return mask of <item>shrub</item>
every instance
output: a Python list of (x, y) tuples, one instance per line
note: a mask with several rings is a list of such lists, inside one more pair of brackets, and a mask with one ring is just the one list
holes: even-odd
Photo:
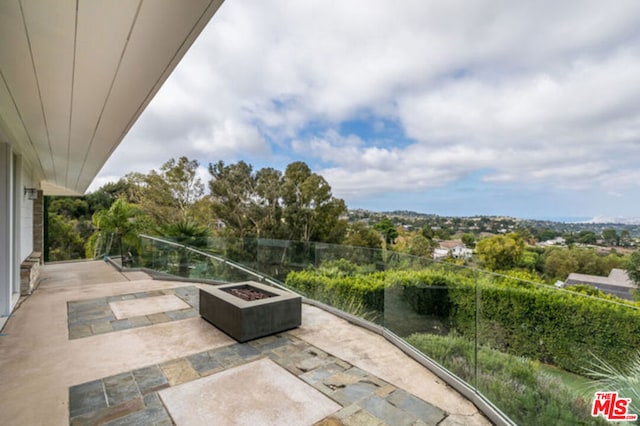
[(336, 306), (342, 300), (362, 301), (364, 308), (383, 312), (385, 289), (395, 288), (402, 289), (404, 300), (415, 313), (438, 318), (463, 336), (474, 338), (485, 345), (513, 355), (529, 357), (580, 374), (582, 368), (591, 361), (590, 352), (615, 366), (621, 366), (632, 357), (635, 349), (640, 346), (640, 309), (633, 306), (562, 290), (546, 285), (523, 281), (511, 277), (475, 272), (468, 269), (436, 265), (419, 271), (390, 271), (359, 275), (347, 275), (331, 272), (329, 276), (318, 272), (306, 271), (289, 274), (286, 284), (307, 295)]
[[(590, 362), (589, 351), (619, 367), (633, 355), (633, 350), (640, 345), (640, 310), (631, 306), (560, 290), (550, 286), (523, 281), (511, 277), (480, 273), (473, 277), (464, 269), (434, 269), (415, 272), (389, 272), (387, 278), (391, 285), (403, 285), (410, 305), (416, 312), (431, 315), (449, 313), (454, 329), (461, 335), (474, 338), (486, 345), (514, 355), (525, 356), (562, 367), (567, 370), (580, 374), (582, 367)], [(420, 289), (434, 284), (440, 290), (430, 292)]]
[[(631, 307), (573, 293), (544, 287), (528, 288), (489, 286), (481, 286), (479, 300), (478, 337), (483, 343), (512, 354), (525, 356), (556, 365), (579, 374), (582, 367), (590, 362), (589, 351), (615, 365), (623, 365), (640, 343), (640, 311)], [(453, 321), (462, 333), (473, 327), (457, 318)]]
[(363, 308), (382, 312), (384, 308), (384, 274), (380, 272), (366, 275), (332, 277), (306, 270), (297, 272), (290, 272), (287, 276), (285, 285), (302, 293), (306, 296), (334, 306), (343, 305), (347, 300), (356, 303), (362, 302)]
[(353, 276), (359, 274), (366, 274), (374, 272), (372, 265), (367, 265), (361, 266), (353, 263), (345, 259), (338, 259), (336, 260), (331, 260), (323, 262), (318, 269), (317, 272), (323, 275), (334, 278), (346, 276)]
[(595, 425), (606, 424), (603, 419), (590, 417), (590, 405), (580, 396), (574, 393), (560, 382), (542, 372), (537, 362), (521, 357), (512, 356), (486, 347), (479, 347), (477, 354), (477, 370), (474, 364), (476, 358), (474, 342), (458, 336), (440, 336), (425, 334), (414, 334), (405, 339), (413, 346), (470, 384), (475, 384), (481, 393), (519, 425), (573, 425), (578, 424)]
[(441, 317), (448, 317), (452, 308), (452, 304), (449, 295), (449, 289), (456, 285), (448, 276), (428, 270), (418, 272), (404, 271), (394, 271), (386, 273), (386, 282), (388, 287), (398, 286), (403, 288), (403, 295), (405, 300), (414, 311), (420, 314)]

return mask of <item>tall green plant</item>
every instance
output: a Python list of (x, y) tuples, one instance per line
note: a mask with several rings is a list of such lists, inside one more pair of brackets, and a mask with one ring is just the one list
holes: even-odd
[[(210, 230), (186, 219), (184, 219), (177, 222), (166, 225), (161, 229), (164, 236), (169, 238), (178, 243), (187, 246), (199, 248), (207, 246), (207, 238), (210, 234)], [(180, 276), (189, 277), (189, 250), (182, 248), (179, 251), (179, 268), (178, 272)]]
[[(109, 233), (113, 235), (113, 240), (118, 248), (114, 251), (122, 257), (130, 250), (136, 251), (139, 243), (137, 235), (149, 226), (142, 210), (136, 205), (128, 203), (122, 196), (112, 204), (108, 210), (101, 210), (95, 213), (92, 218), (93, 225), (97, 228), (98, 232), (105, 233)], [(112, 247), (106, 251), (114, 252)]]
[(617, 391), (620, 396), (626, 398), (631, 398), (631, 402), (628, 408), (631, 413), (640, 415), (640, 351), (637, 351), (628, 364), (623, 367), (617, 367), (597, 356), (591, 353), (593, 360), (589, 367), (585, 367), (586, 374), (594, 380), (591, 386), (594, 392), (601, 391)]
[(162, 235), (178, 243), (199, 248), (207, 246), (207, 239), (210, 234), (210, 230), (206, 227), (198, 225), (198, 224), (187, 219), (184, 219), (174, 223), (167, 224), (161, 227), (160, 231)]

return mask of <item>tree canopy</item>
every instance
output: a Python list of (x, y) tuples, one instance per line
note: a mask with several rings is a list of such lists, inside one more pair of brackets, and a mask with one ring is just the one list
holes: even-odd
[(97, 231), (101, 231), (110, 236), (108, 245), (115, 244), (113, 251), (123, 255), (136, 247), (138, 243), (137, 238), (138, 233), (143, 231), (149, 228), (149, 224), (145, 217), (144, 212), (137, 206), (126, 201), (124, 197), (120, 197), (106, 210), (100, 210), (93, 215), (92, 221)]
[(132, 201), (136, 202), (158, 225), (180, 221), (191, 220), (193, 215), (192, 209), (194, 205), (204, 194), (204, 185), (197, 175), (197, 171), (199, 164), (197, 160), (190, 160), (184, 156), (176, 160), (171, 158), (161, 166), (159, 171), (153, 170), (147, 174), (137, 173), (131, 173), (126, 176), (132, 187)]
[(346, 221), (340, 217), (346, 213), (346, 206), (343, 200), (333, 197), (330, 186), (323, 177), (312, 172), (304, 162), (292, 162), (286, 169), (284, 174), (272, 168), (264, 168), (254, 173), (252, 166), (242, 161), (228, 165), (220, 161), (209, 165), (209, 172), (212, 178), (209, 183), (214, 214), (226, 225), (228, 232), (237, 237), (275, 238), (306, 241), (341, 242), (346, 232)]
[(359, 221), (349, 225), (344, 243), (346, 245), (373, 248), (378, 249), (382, 247), (382, 240), (379, 233), (361, 221)]
[(544, 261), (544, 272), (547, 277), (558, 280), (565, 280), (570, 273), (578, 273), (601, 276), (607, 276), (610, 272), (612, 268), (622, 266), (622, 259), (615, 254), (610, 254), (605, 256), (597, 254), (594, 250), (586, 248), (558, 248), (554, 247), (547, 250), (543, 255)]
[(525, 245), (524, 241), (520, 235), (515, 233), (510, 233), (505, 235), (499, 235), (481, 240), (477, 244), (477, 251), (485, 267), (491, 270), (501, 270), (510, 269), (518, 265), (521, 261)]
[(341, 242), (346, 232), (346, 221), (340, 217), (347, 212), (346, 205), (343, 200), (332, 197), (330, 186), (323, 177), (312, 172), (304, 162), (295, 162), (288, 165), (283, 176), (282, 185), (283, 218), (287, 227), (286, 238), (293, 240), (331, 242)]
[(629, 277), (635, 284), (635, 285), (640, 287), (640, 251), (636, 251), (632, 253), (625, 268)]
[(388, 246), (392, 245), (395, 241), (399, 234), (394, 224), (388, 217), (384, 217), (383, 219), (378, 222), (374, 225), (374, 229), (381, 233), (386, 244)]

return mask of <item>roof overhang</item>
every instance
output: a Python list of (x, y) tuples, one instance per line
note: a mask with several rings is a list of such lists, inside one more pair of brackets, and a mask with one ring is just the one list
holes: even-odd
[(3, 0), (0, 4), (0, 141), (8, 141), (31, 167), (46, 195), (83, 194), (99, 171), (224, 0)]

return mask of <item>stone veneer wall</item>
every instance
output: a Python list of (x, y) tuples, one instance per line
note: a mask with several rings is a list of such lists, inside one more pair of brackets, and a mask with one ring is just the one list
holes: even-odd
[(20, 295), (25, 296), (30, 295), (39, 283), (39, 279), (41, 260), (41, 252), (34, 252), (20, 264)]
[(42, 190), (38, 190), (38, 194), (37, 199), (33, 201), (33, 251), (39, 253), (44, 253), (44, 198)]
[(42, 190), (38, 190), (38, 196), (33, 202), (33, 252), (20, 264), (20, 292), (21, 296), (25, 296), (30, 295), (37, 286), (39, 282), (40, 265), (43, 263), (42, 255), (44, 247), (44, 198)]

